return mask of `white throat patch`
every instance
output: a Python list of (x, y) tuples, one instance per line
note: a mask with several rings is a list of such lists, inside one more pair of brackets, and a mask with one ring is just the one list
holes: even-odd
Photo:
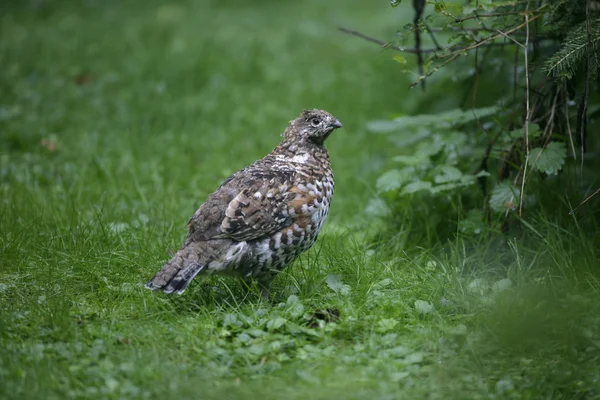
[(292, 161), (295, 162), (303, 164), (305, 164), (309, 157), (309, 154), (307, 153), (301, 153), (293, 156)]

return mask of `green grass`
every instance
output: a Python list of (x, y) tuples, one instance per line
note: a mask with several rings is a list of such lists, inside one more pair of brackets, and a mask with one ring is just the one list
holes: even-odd
[[(409, 77), (401, 74), (387, 52), (335, 31), (338, 23), (389, 38), (400, 17), (408, 21), (410, 13), (393, 13), (388, 5), (355, 1), (322, 2), (144, 1), (48, 1), (6, 3), (0, 18), (0, 224), (0, 398), (303, 398), (454, 398), (595, 398), (600, 395), (600, 232), (594, 224), (534, 214), (522, 233), (424, 243), (426, 227), (407, 221), (377, 245), (370, 240), (381, 227), (363, 214), (389, 150), (385, 138), (366, 133), (365, 122), (399, 112), (441, 108), (457, 100), (407, 90)], [(226, 176), (271, 151), (290, 118), (309, 107), (325, 108), (345, 124), (328, 141), (337, 182), (331, 216), (316, 246), (276, 279), (272, 303), (263, 303), (232, 280), (218, 278), (194, 282), (183, 297), (166, 297), (142, 287), (184, 238), (186, 220)], [(314, 316), (328, 309), (341, 313), (329, 323)], [(407, 207), (406, 216), (419, 211)]]

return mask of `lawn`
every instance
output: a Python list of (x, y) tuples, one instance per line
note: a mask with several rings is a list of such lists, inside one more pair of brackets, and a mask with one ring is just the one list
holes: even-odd
[[(594, 223), (533, 213), (528, 227), (509, 235), (495, 234), (479, 238), (422, 239), (428, 227), (413, 223), (391, 227), (366, 215), (364, 209), (376, 192), (375, 182), (392, 151), (385, 137), (367, 131), (366, 122), (398, 113), (431, 112), (457, 104), (453, 97), (407, 89), (412, 77), (402, 73), (390, 53), (336, 30), (340, 24), (386, 38), (412, 17), (408, 8), (391, 9), (388, 2), (344, 1), (155, 1), (13, 1), (0, 4), (0, 393), (2, 399), (134, 398), (270, 399), (291, 398), (355, 399), (596, 398), (600, 396), (600, 232)], [(316, 245), (276, 279), (271, 300), (265, 303), (235, 280), (216, 278), (195, 281), (183, 296), (166, 297), (142, 287), (182, 242), (188, 217), (229, 174), (268, 153), (278, 142), (284, 127), (305, 108), (323, 108), (345, 124), (327, 140), (337, 185), (330, 216)], [(424, 212), (408, 203), (406, 216)]]

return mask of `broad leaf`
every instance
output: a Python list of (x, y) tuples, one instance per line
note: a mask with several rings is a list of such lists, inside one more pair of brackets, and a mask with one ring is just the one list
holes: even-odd
[(395, 61), (401, 64), (406, 64), (407, 62), (406, 58), (400, 55), (395, 55), (393, 58)]
[(349, 294), (350, 290), (350, 287), (342, 282), (340, 275), (335, 274), (331, 274), (327, 276), (326, 281), (328, 287), (336, 293), (340, 294), (345, 295)]
[(567, 153), (565, 144), (561, 142), (551, 142), (544, 148), (540, 148), (538, 147), (531, 150), (529, 154), (529, 165), (536, 168), (538, 171), (543, 172), (549, 175), (556, 175), (563, 167)]
[(384, 217), (390, 214), (391, 210), (383, 199), (376, 197), (370, 199), (365, 209), (365, 213), (369, 216), (374, 217)]
[(460, 232), (468, 234), (480, 234), (484, 230), (486, 226), (484, 220), (481, 210), (477, 209), (472, 209), (468, 211), (466, 218), (459, 221), (458, 225)]
[(385, 333), (390, 331), (394, 329), (397, 324), (398, 326), (398, 321), (394, 319), (383, 319), (378, 322), (378, 327), (377, 325), (376, 331), (380, 333)]
[(428, 157), (424, 155), (418, 154), (416, 155), (399, 155), (394, 157), (393, 160), (400, 163), (413, 166), (423, 163), (429, 163)]
[(445, 183), (452, 182), (460, 180), (463, 174), (460, 170), (452, 166), (446, 165), (441, 168), (440, 174), (436, 175), (434, 179), (435, 183)]
[(281, 327), (286, 323), (286, 319), (285, 319), (281, 317), (275, 317), (275, 318), (268, 320), (266, 326), (268, 330), (275, 330)]
[(426, 301), (422, 300), (416, 300), (414, 303), (415, 308), (418, 313), (423, 314), (427, 314), (431, 313), (434, 309), (434, 306), (430, 303)]
[(464, 110), (456, 109), (444, 112), (433, 114), (423, 114), (412, 116), (404, 116), (391, 120), (379, 120), (373, 121), (368, 124), (368, 130), (375, 132), (380, 132), (384, 133), (396, 130), (413, 131), (424, 126), (444, 128), (449, 128), (462, 125), (480, 119), (488, 117), (497, 113), (498, 107), (487, 107), (485, 108), (472, 109)]
[(439, 140), (429, 141), (423, 142), (418, 145), (415, 153), (417, 156), (426, 157), (434, 155), (440, 152), (444, 147), (444, 143)]
[(503, 212), (507, 210), (511, 210), (515, 209), (517, 202), (518, 204), (519, 190), (508, 183), (500, 183), (494, 187), (489, 202), (491, 208), (495, 211), (499, 212)]
[(398, 189), (402, 187), (414, 174), (414, 169), (410, 167), (401, 170), (393, 169), (388, 171), (378, 178), (377, 183), (377, 189), (380, 191), (385, 192)]
[(431, 188), (432, 184), (431, 182), (425, 181), (415, 181), (410, 183), (405, 186), (402, 192), (404, 194), (411, 194), (421, 190), (428, 190)]
[(492, 285), (492, 290), (497, 293), (509, 290), (512, 286), (512, 281), (509, 279), (505, 278), (497, 281)]
[(445, 191), (456, 189), (460, 187), (465, 186), (466, 185), (460, 182), (453, 182), (451, 183), (447, 183), (434, 186), (430, 188), (430, 193), (434, 194)]

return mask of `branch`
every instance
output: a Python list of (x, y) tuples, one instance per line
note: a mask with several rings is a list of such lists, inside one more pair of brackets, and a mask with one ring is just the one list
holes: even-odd
[[(527, 21), (517, 26), (506, 31), (490, 37), (463, 48), (453, 51), (453, 52), (437, 56), (437, 58), (445, 58), (474, 49), (483, 45), (486, 43), (499, 38), (507, 35), (526, 26), (528, 27), (528, 23), (538, 18), (540, 15), (535, 16), (530, 19), (528, 14), (525, 14)], [(529, 34), (527, 31), (526, 36), (526, 42), (528, 46), (529, 40)]]
[(577, 159), (577, 155), (575, 149), (573, 137), (571, 129), (569, 117), (568, 102), (569, 102), (568, 95), (568, 91), (566, 87), (564, 87), (565, 98), (564, 102), (565, 110), (565, 117), (568, 135), (569, 135), (569, 140), (574, 159), (576, 160)]
[[(379, 45), (385, 49), (390, 49), (401, 52), (416, 54), (420, 52), (424, 54), (428, 54), (435, 53), (444, 49), (437, 49), (427, 48), (423, 49), (407, 48), (391, 44), (391, 43), (369, 36), (357, 31), (342, 27), (337, 27), (340, 31)], [(436, 58), (441, 59), (479, 47), (501, 47), (513, 44), (511, 43), (486, 43), (499, 38), (504, 35), (500, 34), (476, 43), (470, 46), (458, 49), (451, 53), (440, 55), (435, 55)], [(514, 31), (510, 30), (503, 34), (505, 35)], [(452, 50), (455, 48), (450, 48), (447, 50)]]
[(442, 50), (442, 48), (439, 44), (434, 34), (433, 34), (434, 32), (424, 20), (423, 23), (425, 26), (431, 38), (433, 43), (437, 50)]
[[(514, 43), (522, 48), (527, 49), (526, 47), (515, 39), (513, 38), (509, 35), (505, 33), (500, 30), (497, 30), (498, 33), (510, 40), (514, 42)], [(528, 36), (527, 34), (527, 38), (528, 40)]]
[[(461, 18), (450, 17), (453, 18), (455, 23), (461, 23), (468, 20), (479, 18), (489, 18), (505, 16), (514, 15), (521, 15), (525, 13), (527, 13), (527, 11), (517, 11), (513, 12), (496, 13), (488, 14), (477, 14)], [(535, 10), (538, 11), (540, 10)]]
[(424, 76), (420, 76), (418, 80), (410, 85), (410, 88), (412, 88), (428, 77), (432, 75), (440, 69), (448, 64), (457, 58), (458, 58), (459, 54), (455, 55), (434, 68), (425, 75)]
[(409, 48), (405, 48), (398, 46), (392, 44), (369, 36), (357, 31), (342, 27), (338, 27), (339, 30), (343, 32), (351, 35), (356, 36), (370, 42), (378, 44), (384, 48), (387, 48), (402, 52), (411, 53), (432, 53), (436, 51), (435, 49), (423, 49)]
[(600, 187), (599, 189), (585, 199), (574, 209), (568, 214), (571, 215), (585, 203), (600, 192)]
[[(419, 73), (422, 77), (424, 74), (423, 55), (422, 51), (421, 40), (421, 31), (419, 25), (419, 23), (425, 7), (425, 0), (413, 0), (413, 7), (415, 11), (415, 16), (413, 22), (414, 26), (415, 42), (415, 47), (417, 50), (416, 57), (417, 55), (417, 62)], [(421, 80), (421, 86), (422, 90), (425, 90), (425, 80)]]

